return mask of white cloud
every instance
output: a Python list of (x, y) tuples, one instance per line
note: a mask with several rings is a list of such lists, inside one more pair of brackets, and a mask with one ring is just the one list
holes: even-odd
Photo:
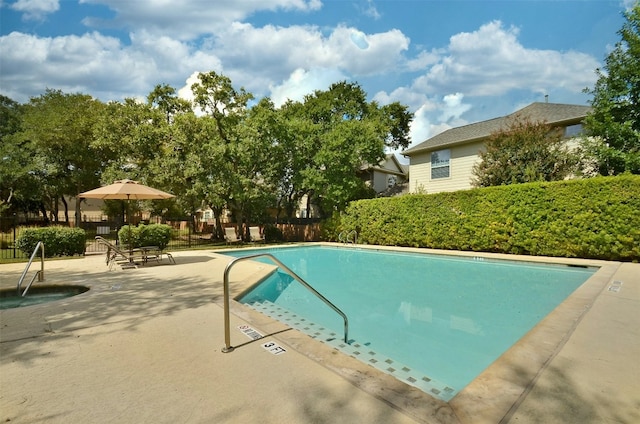
[(4, 94), (18, 101), (27, 101), (26, 96), (36, 96), (44, 93), (46, 88), (54, 88), (69, 92), (84, 92), (105, 100), (117, 100), (127, 97), (146, 96), (157, 83), (172, 83), (182, 79), (200, 66), (210, 70), (222, 67), (215, 57), (202, 52), (195, 52), (188, 46), (180, 42), (166, 38), (151, 38), (142, 32), (135, 35), (132, 46), (123, 46), (117, 38), (104, 36), (95, 32), (77, 36), (73, 35), (52, 38), (35, 36), (14, 32), (0, 38), (0, 55), (3, 59), (2, 88)]
[(397, 101), (407, 106), (412, 110), (416, 110), (428, 102), (433, 105), (434, 102), (429, 101), (428, 97), (423, 93), (412, 89), (408, 87), (400, 87), (389, 93), (383, 91), (376, 93), (373, 97), (374, 100), (383, 105)]
[[(490, 109), (495, 117), (498, 102), (504, 108), (507, 95), (514, 92), (524, 93), (527, 98), (541, 98), (545, 94), (556, 93), (565, 98), (576, 98), (584, 87), (592, 85), (594, 81), (594, 69), (600, 65), (592, 56), (574, 51), (564, 52), (526, 48), (518, 40), (519, 30), (513, 27), (505, 29), (499, 21), (494, 21), (480, 27), (477, 31), (457, 34), (451, 37), (448, 46), (444, 49), (424, 51), (405, 63), (405, 69), (412, 70), (424, 69), (424, 73), (413, 81), (411, 85), (396, 88), (391, 93), (377, 92), (374, 98), (382, 104), (397, 101), (407, 105), (415, 114), (411, 129), (412, 144), (419, 143), (449, 128), (469, 124), (468, 120), (462, 116), (483, 116), (488, 112), (480, 105), (487, 99), (494, 99)], [(439, 93), (451, 93), (440, 98)], [(479, 105), (472, 105), (483, 98)]]
[(430, 52), (424, 51), (419, 52), (417, 56), (414, 58), (407, 60), (405, 67), (410, 71), (414, 71), (423, 70), (436, 63), (441, 59), (442, 51), (435, 50)]
[(417, 109), (414, 113), (414, 118), (410, 126), (410, 131), (409, 133), (411, 141), (411, 146), (418, 144), (432, 136), (430, 114), (431, 116), (431, 107), (426, 104)]
[(80, 3), (88, 3), (105, 5), (115, 12), (116, 16), (111, 20), (89, 17), (82, 20), (86, 25), (92, 27), (111, 27), (126, 28), (133, 31), (143, 28), (147, 31), (154, 34), (161, 34), (182, 40), (190, 40), (204, 34), (209, 34), (225, 28), (233, 22), (241, 21), (254, 13), (262, 11), (275, 11), (279, 10), (292, 11), (310, 12), (320, 9), (322, 5), (321, 0), (272, 0), (250, 1), (222, 1), (182, 0), (178, 2), (169, 0), (80, 0)]
[(471, 109), (471, 105), (463, 103), (464, 96), (460, 93), (445, 95), (441, 101), (433, 100), (428, 100), (414, 111), (414, 119), (411, 125), (410, 134), (412, 145), (418, 144), (446, 130), (451, 128), (468, 124), (468, 121), (461, 118), (464, 113)]
[(269, 87), (271, 93), (270, 96), (276, 107), (279, 107), (288, 100), (298, 101), (302, 101), (305, 95), (310, 94), (316, 90), (327, 90), (331, 84), (347, 78), (336, 69), (325, 69), (317, 68), (308, 71), (300, 68), (293, 71), (287, 80), (278, 85), (273, 85)]
[[(280, 27), (269, 25), (258, 28), (246, 23), (234, 22), (211, 36), (195, 42), (153, 32), (153, 28), (142, 27), (129, 34), (130, 44), (93, 32), (78, 36), (40, 37), (16, 32), (0, 37), (0, 44), (4, 65), (0, 81), (4, 87), (15, 87), (17, 101), (25, 101), (24, 95), (40, 95), (45, 87), (87, 91), (104, 100), (116, 100), (125, 97), (145, 95), (158, 83), (180, 84), (196, 70), (221, 72), (224, 63), (225, 73), (237, 86), (241, 86), (258, 96), (268, 95), (271, 88), (282, 97), (294, 81), (287, 81), (296, 69), (305, 69), (305, 82), (310, 80), (326, 82), (325, 87), (309, 84), (315, 89), (324, 89), (337, 80), (354, 79), (369, 75), (383, 74), (397, 68), (402, 61), (402, 54), (408, 48), (409, 40), (398, 29), (382, 33), (366, 34), (354, 28), (339, 26), (326, 33), (313, 26), (300, 26)], [(366, 41), (366, 47), (356, 45), (352, 38), (353, 33), (359, 41)], [(115, 94), (115, 98), (103, 98)], [(301, 2), (309, 5), (313, 2)]]
[(59, 0), (18, 0), (9, 6), (9, 7), (15, 11), (23, 13), (23, 20), (44, 20), (45, 16), (59, 10)]
[[(260, 68), (260, 74), (278, 74), (276, 80), (280, 79), (283, 72), (287, 74), (300, 67), (307, 69), (315, 67), (326, 68), (337, 68), (356, 76), (383, 73), (398, 66), (403, 51), (407, 49), (409, 40), (398, 30), (366, 35), (357, 29), (339, 26), (325, 36), (319, 28), (311, 26), (292, 26), (284, 28), (271, 25), (257, 28), (245, 23), (234, 23), (224, 32), (217, 33), (212, 46), (229, 67), (255, 70)], [(366, 40), (367, 48), (355, 44), (351, 36), (355, 33), (360, 41)]]
[(441, 113), (439, 117), (439, 121), (444, 122), (448, 122), (452, 120), (456, 120), (460, 118), (462, 114), (466, 112), (471, 109), (471, 105), (462, 103), (464, 96), (462, 93), (457, 93), (453, 94), (448, 94), (443, 97), (443, 106), (441, 109)]
[(200, 82), (199, 77), (199, 73), (202, 71), (195, 71), (185, 80), (185, 85), (177, 90), (177, 95), (181, 98), (190, 101), (188, 102), (193, 102), (194, 98), (191, 88), (192, 85)]
[(416, 79), (414, 87), (429, 93), (459, 91), (468, 96), (499, 96), (515, 89), (529, 88), (537, 92), (547, 92), (554, 87), (561, 87), (569, 90), (578, 91), (594, 82), (594, 70), (599, 64), (592, 56), (577, 52), (561, 52), (550, 50), (527, 49), (517, 40), (518, 28), (504, 29), (500, 21), (494, 21), (480, 27), (477, 31), (469, 33), (460, 33), (451, 37), (446, 54), (420, 78)]
[(369, 17), (375, 20), (381, 19), (381, 15), (377, 9), (373, 1), (374, 0), (367, 0), (367, 4), (365, 8), (363, 10), (364, 15)]

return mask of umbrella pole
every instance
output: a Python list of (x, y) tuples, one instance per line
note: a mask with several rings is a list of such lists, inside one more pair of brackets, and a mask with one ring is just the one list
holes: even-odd
[(127, 218), (129, 237), (129, 263), (133, 265), (133, 253), (132, 240), (131, 232), (130, 211), (130, 196), (131, 195), (127, 194)]

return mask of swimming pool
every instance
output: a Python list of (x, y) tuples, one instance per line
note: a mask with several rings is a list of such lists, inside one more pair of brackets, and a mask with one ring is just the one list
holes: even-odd
[(249, 305), (414, 386), (444, 400), (450, 399), (533, 327), (594, 273), (596, 268), (575, 267), (413, 253), (321, 246), (307, 246), (294, 248), (256, 249), (233, 252), (231, 256), (245, 256), (262, 252), (270, 252), (345, 312), (350, 322), (349, 346), (342, 341), (342, 319), (286, 274), (277, 272), (238, 300)]

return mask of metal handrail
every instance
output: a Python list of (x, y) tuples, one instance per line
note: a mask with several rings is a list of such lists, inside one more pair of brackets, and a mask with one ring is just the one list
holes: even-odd
[(344, 236), (346, 231), (341, 232), (338, 237), (338, 241), (342, 243), (347, 244), (351, 241), (349, 239), (352, 234), (354, 237), (354, 241), (351, 243), (356, 244), (357, 244), (357, 238), (358, 234), (356, 230), (352, 230)]
[(224, 292), (224, 314), (225, 336), (225, 346), (221, 351), (225, 353), (235, 350), (230, 344), (230, 330), (229, 307), (229, 273), (233, 265), (240, 261), (254, 259), (260, 257), (268, 257), (287, 273), (309, 290), (342, 317), (344, 322), (344, 339), (345, 343), (349, 343), (348, 338), (348, 319), (346, 314), (321, 294), (289, 268), (271, 254), (267, 253), (263, 253), (249, 256), (236, 258), (230, 261), (225, 268), (223, 284)]
[[(24, 297), (33, 283), (36, 277), (38, 277), (38, 281), (41, 282), (44, 280), (44, 246), (43, 242), (39, 241), (36, 245), (32, 254), (18, 282), (17, 286), (17, 290), (18, 294)], [(27, 286), (22, 294), (20, 294), (21, 286), (32, 263), (38, 250), (39, 248), (41, 252), (41, 269), (38, 271), (36, 273)]]

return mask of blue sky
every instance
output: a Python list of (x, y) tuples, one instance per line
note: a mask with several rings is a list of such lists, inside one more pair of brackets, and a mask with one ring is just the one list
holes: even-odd
[(167, 83), (188, 98), (189, 88), (198, 72), (216, 71), (230, 77), (236, 87), (244, 87), (258, 98), (269, 96), (278, 105), (289, 99), (299, 100), (314, 90), (326, 90), (331, 83), (345, 80), (359, 83), (371, 98), (382, 104), (397, 101), (407, 105), (415, 115), (411, 133), (414, 145), (449, 128), (508, 114), (548, 95), (550, 102), (588, 104), (589, 97), (581, 91), (595, 83), (595, 70), (620, 38), (617, 33), (624, 21), (622, 14), (635, 0), (235, 0), (0, 0), (0, 93), (22, 103), (45, 92), (46, 88), (89, 94), (104, 101), (146, 97), (156, 84)]

